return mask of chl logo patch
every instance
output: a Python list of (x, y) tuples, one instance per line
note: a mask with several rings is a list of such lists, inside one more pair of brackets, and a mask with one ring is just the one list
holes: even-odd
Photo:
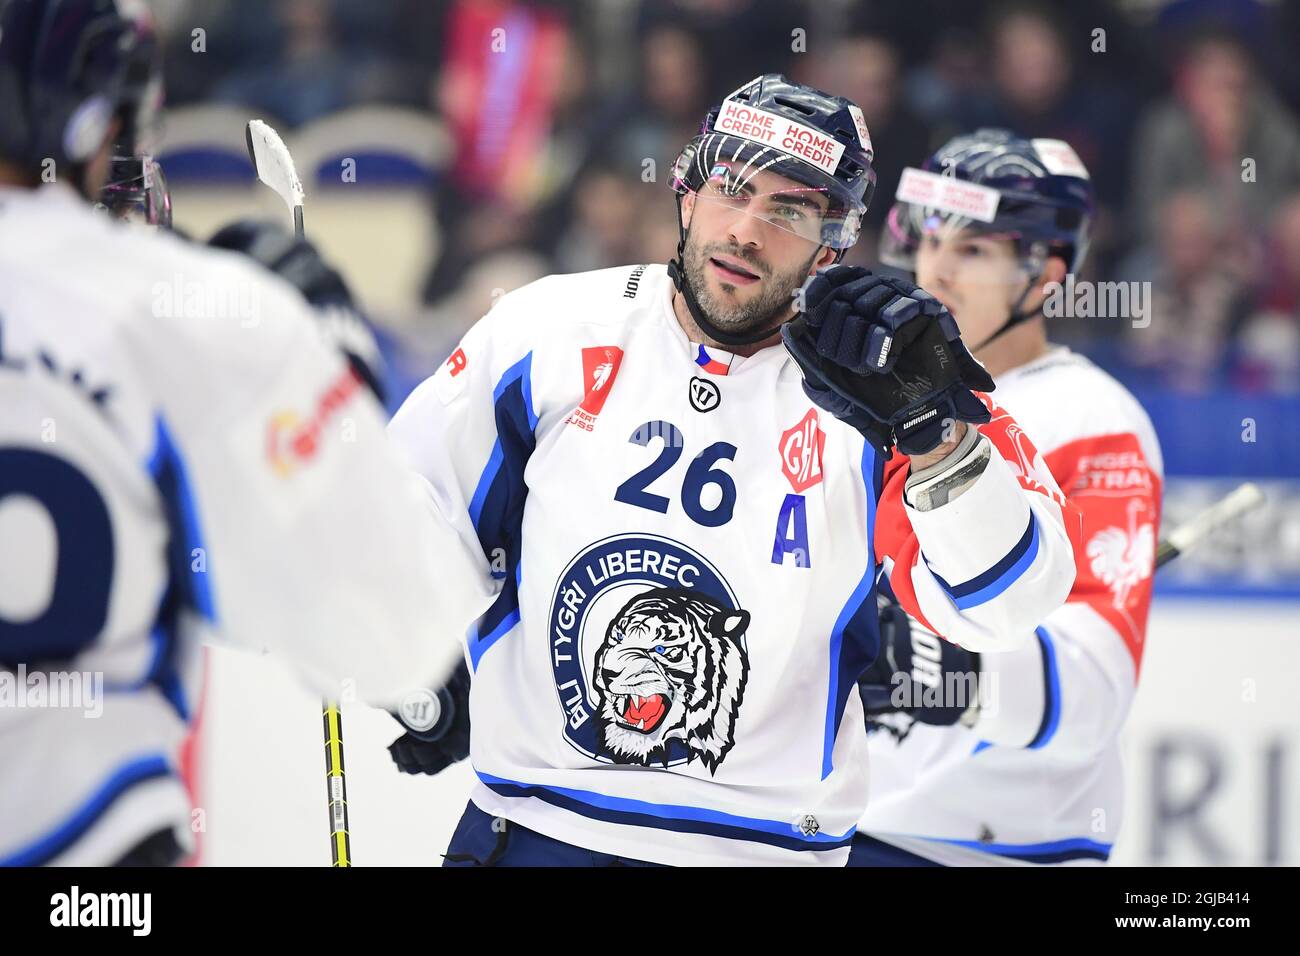
[(820, 428), (817, 410), (811, 407), (801, 421), (784, 432), (780, 438), (779, 449), (783, 472), (795, 493), (801, 494), (822, 480), (822, 461), (824, 452), (825, 434)]
[(616, 536), (594, 543), (575, 557), (559, 578), (552, 598), (550, 620), (551, 658), (558, 699), (564, 715), (563, 731), (569, 743), (588, 757), (611, 764), (676, 766), (698, 760), (713, 774), (734, 745), (736, 717), (743, 702), (749, 667), (745, 635), (750, 619), (724, 578), (705, 558), (687, 546), (667, 538), (642, 534)]
[(720, 403), (720, 391), (717, 385), (707, 379), (692, 377), (689, 386), (689, 395), (691, 404), (694, 409), (703, 413), (708, 412), (718, 407)]

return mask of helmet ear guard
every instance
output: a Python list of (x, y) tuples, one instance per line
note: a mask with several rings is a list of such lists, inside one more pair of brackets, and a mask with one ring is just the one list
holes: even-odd
[(1051, 250), (1046, 242), (1040, 241), (1025, 243), (1017, 241), (1018, 264), (1020, 269), (1027, 277), (1033, 280), (1042, 275), (1046, 267), (1047, 260), (1051, 257)]
[(699, 138), (686, 144), (676, 159), (670, 172), (670, 186), (674, 192), (681, 195), (691, 190), (688, 184), (688, 177), (698, 151)]

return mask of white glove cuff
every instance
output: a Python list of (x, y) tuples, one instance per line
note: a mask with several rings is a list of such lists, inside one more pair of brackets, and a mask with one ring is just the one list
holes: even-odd
[(983, 473), (992, 453), (991, 443), (973, 426), (968, 426), (961, 440), (951, 453), (939, 462), (911, 474), (905, 484), (905, 499), (910, 506), (919, 511), (931, 511), (958, 497), (976, 482)]

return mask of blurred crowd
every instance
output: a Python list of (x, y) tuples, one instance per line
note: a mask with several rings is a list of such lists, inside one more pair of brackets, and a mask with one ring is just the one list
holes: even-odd
[[(153, 0), (167, 47), (169, 103), (229, 101), (259, 108), (290, 126), (360, 103), (389, 103), (433, 112), (452, 136), (453, 157), (432, 198), (443, 239), (424, 288), (431, 309), (464, 301), (471, 291), (522, 282), (536, 275), (670, 259), (677, 242), (676, 209), (666, 180), (673, 161), (710, 106), (755, 74), (777, 70), (860, 104), (874, 140), (879, 184), (862, 241), (849, 260), (869, 265), (900, 174), (956, 132), (990, 125), (1070, 142), (1091, 170), (1100, 202), (1084, 279), (1151, 282), (1150, 325), (1121, 318), (1059, 320), (1052, 336), (1082, 347), (1122, 374), (1185, 390), (1296, 391), (1300, 389), (1300, 66), (1300, 4), (1229, 0), (1123, 0), (1055, 4), (925, 0), (553, 0)], [(186, 56), (194, 23), (208, 31), (208, 55)]]

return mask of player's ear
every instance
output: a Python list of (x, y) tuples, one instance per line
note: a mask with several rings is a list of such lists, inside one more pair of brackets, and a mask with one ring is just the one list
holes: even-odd
[(836, 257), (837, 251), (830, 247), (823, 247), (813, 261), (812, 266), (809, 271), (809, 275), (814, 275), (821, 269), (826, 267), (834, 263)]
[(692, 216), (696, 198), (693, 192), (688, 191), (682, 196), (680, 213), (681, 217), (681, 225), (684, 230), (689, 227)]
[(1062, 283), (1067, 273), (1067, 265), (1064, 259), (1058, 256), (1051, 256), (1046, 260), (1038, 285), (1038, 291), (1046, 296), (1049, 290), (1045, 287), (1050, 283)]

